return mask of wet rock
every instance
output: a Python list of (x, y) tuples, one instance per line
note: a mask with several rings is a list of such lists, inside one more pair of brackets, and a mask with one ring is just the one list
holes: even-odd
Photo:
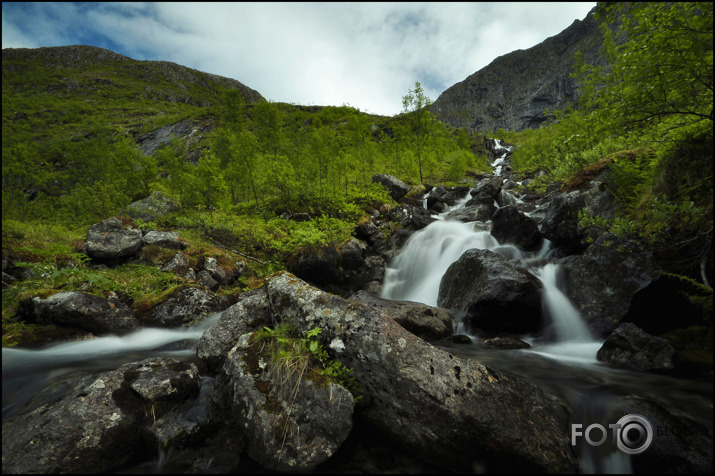
[(342, 258), (340, 252), (333, 246), (329, 245), (320, 247), (310, 246), (305, 246), (293, 253), (286, 262), (286, 268), (301, 278), (317, 285), (325, 285), (338, 282), (341, 275), (341, 270)]
[(143, 247), (142, 230), (135, 228), (130, 224), (124, 225), (119, 218), (113, 217), (91, 226), (87, 232), (86, 247), (87, 255), (96, 259), (107, 259), (126, 258), (134, 255)]
[(204, 332), (197, 345), (197, 356), (205, 362), (210, 369), (217, 371), (222, 367), (225, 356), (228, 352), (237, 343), (238, 338), (242, 335), (272, 324), (270, 310), (265, 288), (261, 288), (225, 310), (217, 322)]
[(436, 219), (430, 211), (420, 207), (406, 206), (404, 206), (393, 208), (388, 214), (388, 218), (399, 223), (404, 227), (414, 230), (419, 230), (426, 227)]
[(606, 362), (611, 367), (635, 370), (670, 370), (674, 368), (673, 358), (675, 354), (675, 350), (666, 339), (654, 336), (645, 332), (632, 323), (623, 323), (608, 337), (597, 353), (597, 360)]
[(486, 221), (490, 220), (496, 208), (491, 200), (486, 203), (467, 205), (459, 209), (452, 211), (446, 215), (445, 219), (465, 222), (480, 221)]
[(351, 238), (340, 247), (339, 250), (342, 260), (341, 258), (342, 267), (347, 270), (356, 270), (362, 267), (365, 263), (364, 253), (366, 248), (366, 244), (354, 238)]
[(450, 337), (452, 333), (452, 326), (451, 317), (447, 310), (416, 302), (388, 300), (375, 297), (365, 291), (361, 291), (350, 297), (349, 301), (353, 301), (371, 306), (387, 314), (404, 328), (417, 336), (427, 340), (437, 340)]
[(143, 429), (148, 420), (147, 409), (154, 408), (154, 414), (165, 410), (167, 405), (156, 405), (160, 400), (187, 395), (194, 391), (198, 382), (198, 371), (195, 366), (172, 359), (154, 358), (140, 362), (127, 364), (115, 370), (80, 378), (66, 387), (66, 391), (56, 394), (12, 419), (3, 423), (3, 473), (105, 473), (117, 471), (131, 463), (144, 459), (155, 452), (155, 447), (148, 448), (143, 437)]
[(541, 208), (546, 213), (540, 224), (541, 233), (548, 239), (557, 245), (565, 247), (574, 252), (581, 252), (588, 246), (586, 233), (578, 226), (578, 215), (585, 206), (586, 202), (586, 197), (581, 191), (574, 191), (572, 192), (560, 194), (554, 197)]
[(513, 244), (526, 251), (536, 251), (542, 246), (543, 238), (539, 230), (536, 222), (532, 219), (525, 216), (514, 207), (509, 205), (498, 209), (491, 218), (493, 223), (491, 234), (501, 243), (508, 243)]
[(33, 321), (42, 324), (51, 324), (68, 327), (73, 327), (86, 330), (94, 334), (99, 335), (111, 333), (116, 334), (125, 334), (139, 327), (139, 323), (131, 309), (115, 297), (104, 298), (79, 291), (59, 292), (45, 299), (37, 297), (23, 303), (23, 314)]
[(605, 337), (619, 324), (628, 311), (631, 301), (636, 293), (651, 283), (654, 270), (651, 253), (645, 250), (634, 241), (622, 239), (612, 234), (605, 234), (598, 238), (586, 251), (583, 255), (566, 257), (562, 262), (567, 274), (568, 297), (578, 309), (591, 330), (596, 336)]
[(387, 174), (377, 174), (372, 177), (372, 182), (382, 184), (389, 192), (394, 201), (398, 201), (408, 193), (411, 189), (411, 187), (395, 177)]
[(225, 302), (211, 291), (196, 287), (184, 286), (177, 288), (163, 301), (151, 308), (139, 308), (140, 304), (135, 304), (135, 308), (145, 325), (172, 328), (204, 318), (213, 313), (223, 310), (226, 306)]
[(245, 429), (247, 444), (247, 454), (266, 468), (281, 471), (297, 472), (310, 471), (333, 455), (350, 433), (355, 399), (348, 390), (332, 382), (318, 383), (299, 368), (285, 367), (273, 362), (261, 353), (265, 343), (251, 340), (251, 334), (244, 334), (227, 355), (219, 380), (224, 392), (228, 394), (229, 409), (237, 426)]
[(360, 404), (360, 414), (372, 425), (389, 435), (391, 439), (421, 459), (453, 470), (472, 471), (476, 463), (489, 470), (561, 472), (577, 471), (578, 467), (566, 430), (566, 407), (562, 401), (520, 378), (488, 367), (476, 361), (457, 358), (419, 339), (374, 307), (345, 300), (318, 290), (289, 274), (273, 277), (268, 284), (268, 296), (277, 319), (290, 321), (303, 332), (316, 327), (322, 327), (321, 341), (337, 359), (350, 367), (364, 394)]
[(485, 339), (483, 343), (488, 346), (497, 348), (502, 349), (519, 349), (530, 348), (531, 346), (526, 342), (513, 336), (498, 336), (490, 339)]
[(438, 300), (438, 306), (468, 312), (472, 326), (491, 332), (528, 333), (538, 330), (541, 325), (541, 283), (525, 268), (506, 257), (488, 250), (472, 249), (467, 251), (454, 263), (450, 266), (441, 281)]
[(499, 194), (501, 190), (503, 178), (495, 175), (483, 179), (470, 191), (470, 195), (475, 198), (486, 198), (494, 201)]
[[(625, 398), (617, 405), (613, 405), (617, 411), (608, 421), (616, 422), (625, 415), (639, 415), (647, 420), (653, 431), (653, 439), (648, 449), (641, 453), (631, 456), (631, 465), (635, 474), (675, 473), (684, 474), (711, 474), (713, 470), (713, 444), (712, 425), (708, 428), (681, 413), (668, 410), (659, 402), (640, 396), (630, 396)], [(634, 445), (637, 449), (641, 445)]]

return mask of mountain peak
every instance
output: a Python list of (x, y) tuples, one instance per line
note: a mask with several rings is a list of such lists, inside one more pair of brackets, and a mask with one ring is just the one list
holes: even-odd
[(432, 105), (431, 111), (442, 121), (456, 127), (466, 127), (485, 132), (499, 129), (516, 130), (535, 128), (548, 119), (546, 110), (557, 110), (577, 100), (577, 83), (571, 76), (575, 62), (575, 52), (581, 51), (586, 61), (592, 63), (601, 63), (601, 34), (594, 16), (594, 8), (583, 21), (577, 20), (562, 32), (529, 49), (515, 51), (497, 58), (489, 65), (444, 91)]

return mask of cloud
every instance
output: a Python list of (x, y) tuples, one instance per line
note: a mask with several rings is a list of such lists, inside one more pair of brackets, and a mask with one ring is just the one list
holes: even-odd
[(446, 89), (487, 65), (497, 57), (518, 49), (526, 49), (563, 30), (577, 19), (583, 19), (594, 3), (210, 3), (101, 3), (3, 3), (3, 47), (32, 47), (77, 44), (94, 44), (137, 59), (166, 60), (203, 71), (235, 78), (271, 100), (301, 104), (334, 105), (349, 104), (364, 111), (393, 116), (401, 111), (401, 97), (419, 80), (433, 101)]

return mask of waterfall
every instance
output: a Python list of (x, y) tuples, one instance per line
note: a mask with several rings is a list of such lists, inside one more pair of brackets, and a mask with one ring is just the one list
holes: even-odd
[[(552, 323), (557, 343), (577, 344), (576, 350), (561, 348), (556, 353), (562, 353), (594, 362), (598, 344), (594, 340), (583, 321), (581, 315), (558, 286), (559, 265), (551, 263), (542, 264), (550, 248), (550, 243), (546, 240), (543, 248), (534, 256), (508, 244), (500, 245), (488, 230), (489, 223), (478, 226), (473, 222), (469, 223), (445, 220), (446, 212), (438, 216), (439, 219), (411, 236), (400, 253), (395, 257), (386, 270), (381, 297), (387, 299), (413, 301), (437, 307), (440, 283), (449, 266), (460, 258), (463, 253), (474, 248), (494, 251), (525, 263), (534, 257), (541, 258), (539, 266), (528, 265), (529, 270), (542, 282), (542, 311), (547, 321)], [(512, 149), (504, 146), (496, 140), (494, 150), (498, 157), (492, 164), (496, 175), (500, 175)], [(468, 193), (451, 211), (464, 205), (470, 197)], [(513, 203), (517, 203), (518, 198), (506, 192), (502, 192)], [(461, 323), (454, 323), (456, 329)]]
[(593, 338), (584, 323), (579, 312), (559, 288), (558, 281), (559, 265), (548, 263), (534, 273), (540, 280), (543, 286), (542, 309), (545, 314), (553, 324), (557, 339), (561, 342), (592, 342)]
[(499, 245), (497, 241), (488, 231), (475, 231), (475, 223), (464, 223), (456, 221), (436, 221), (410, 237), (401, 253), (397, 256), (386, 270), (382, 293), (383, 298), (395, 300), (403, 300), (420, 302), (433, 306), (437, 306), (440, 281), (450, 265), (456, 261), (465, 251), (472, 248), (491, 249)]

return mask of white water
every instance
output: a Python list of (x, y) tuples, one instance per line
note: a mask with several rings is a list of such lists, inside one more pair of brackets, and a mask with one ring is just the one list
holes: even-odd
[[(546, 322), (551, 322), (556, 343), (544, 345), (526, 336), (522, 336), (532, 344), (533, 351), (545, 356), (562, 360), (595, 364), (597, 351), (601, 343), (594, 340), (578, 311), (559, 287), (558, 282), (560, 267), (555, 263), (543, 262), (550, 250), (550, 242), (545, 239), (543, 248), (536, 254), (525, 252), (510, 244), (501, 244), (489, 233), (490, 223), (467, 223), (445, 220), (448, 213), (462, 206), (472, 197), (468, 194), (448, 211), (438, 216), (438, 220), (412, 235), (400, 253), (389, 265), (385, 273), (381, 297), (387, 299), (419, 302), (433, 306), (438, 306), (439, 289), (442, 278), (451, 264), (458, 260), (464, 252), (473, 248), (494, 251), (522, 263), (542, 282), (542, 311)], [(509, 149), (496, 141), (496, 150), (505, 152), (492, 164), (497, 175), (504, 163)], [(453, 328), (462, 332), (464, 328), (464, 322), (453, 322)], [(533, 266), (534, 257), (540, 259), (540, 266)], [(507, 194), (515, 203), (520, 199)]]

